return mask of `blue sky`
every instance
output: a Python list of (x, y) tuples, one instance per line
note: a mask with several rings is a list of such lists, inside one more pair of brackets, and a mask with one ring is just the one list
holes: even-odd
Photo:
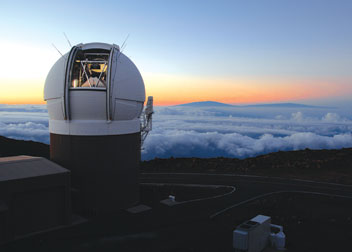
[[(309, 82), (312, 89), (304, 95), (285, 95), (293, 92), (282, 90), (282, 100), (316, 99), (320, 97), (352, 95), (352, 75), (351, 71), (352, 59), (352, 1), (316, 0), (221, 1), (67, 1), (2, 1), (1, 6), (2, 13), (0, 20), (2, 35), (0, 41), (3, 45), (14, 44), (18, 49), (29, 48), (39, 51), (38, 62), (34, 65), (41, 71), (26, 81), (36, 87), (34, 95), (38, 101), (45, 77), (51, 65), (60, 57), (51, 44), (53, 43), (63, 52), (70, 50), (62, 32), (67, 34), (73, 44), (96, 41), (121, 44), (130, 33), (125, 52), (137, 65), (151, 93), (156, 93), (156, 101), (166, 105), (169, 99), (171, 104), (192, 100), (211, 99), (212, 90), (204, 90), (204, 95), (198, 96), (194, 93), (175, 101), (159, 86), (168, 84), (169, 80), (179, 79), (179, 85), (172, 83), (172, 93), (177, 92), (177, 86), (184, 89), (183, 83), (193, 79), (187, 85), (195, 86), (205, 80), (212, 80), (220, 85), (221, 90), (231, 88), (231, 92), (235, 92), (243, 87), (245, 93), (249, 93), (258, 86), (264, 86), (269, 82), (275, 82), (276, 87), (292, 87), (298, 83)], [(242, 99), (235, 97), (227, 97), (219, 94), (215, 100), (233, 103), (250, 102), (261, 102), (258, 94)], [(322, 81), (339, 88), (326, 94), (312, 95), (321, 91), (320, 85)], [(7, 52), (5, 56), (31, 58), (20, 50), (21, 54)], [(279, 101), (278, 97), (268, 97), (267, 101)], [(2, 69), (7, 72), (8, 65), (2, 65)], [(246, 89), (254, 80), (256, 84)], [(2, 52), (9, 50), (2, 45)], [(263, 88), (262, 93), (268, 92)]]

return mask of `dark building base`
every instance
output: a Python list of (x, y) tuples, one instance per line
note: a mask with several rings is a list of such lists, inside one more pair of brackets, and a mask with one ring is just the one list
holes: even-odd
[(9, 241), (37, 232), (71, 224), (70, 174), (70, 172), (58, 165), (43, 158), (26, 156), (16, 156), (14, 157), (0, 158), (0, 243)]
[(50, 154), (51, 160), (70, 170), (71, 174), (72, 187), (74, 188), (73, 199), (73, 203), (74, 211), (89, 216), (113, 212), (130, 207), (137, 203), (139, 199), (139, 184), (138, 177), (141, 154), (140, 147), (140, 132), (134, 134), (103, 136), (79, 136), (50, 134)]

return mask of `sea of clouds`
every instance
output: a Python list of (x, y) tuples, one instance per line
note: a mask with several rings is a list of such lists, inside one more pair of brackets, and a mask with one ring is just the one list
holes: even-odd
[[(352, 147), (352, 113), (347, 109), (320, 107), (220, 107), (171, 106), (167, 107), (155, 107), (155, 113), (153, 117), (153, 130), (148, 136), (143, 146), (142, 157), (145, 160), (156, 158), (181, 157), (219, 157), (217, 156), (244, 158), (281, 150), (296, 150), (308, 148), (313, 149), (330, 149)], [(49, 144), (48, 117), (45, 105), (0, 105), (0, 135), (12, 138), (37, 141)]]

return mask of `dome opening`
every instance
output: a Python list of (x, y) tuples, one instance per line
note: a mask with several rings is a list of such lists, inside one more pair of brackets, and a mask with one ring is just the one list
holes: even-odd
[(107, 85), (107, 75), (108, 71), (109, 63), (110, 50), (100, 49), (90, 49), (88, 50), (77, 50), (76, 54), (74, 55), (74, 59), (70, 71), (70, 89), (78, 89), (82, 88), (84, 89), (89, 88), (93, 88), (106, 89)]

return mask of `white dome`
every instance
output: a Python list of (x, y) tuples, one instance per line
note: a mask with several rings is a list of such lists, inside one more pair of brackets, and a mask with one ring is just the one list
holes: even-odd
[(121, 52), (118, 46), (102, 43), (88, 43), (75, 46), (55, 63), (49, 72), (45, 82), (44, 95), (44, 100), (46, 101), (49, 115), (49, 131), (54, 134), (75, 135), (114, 135), (135, 133), (140, 131), (140, 122), (139, 117), (142, 111), (145, 98), (145, 91), (143, 79), (137, 68), (131, 60)]

